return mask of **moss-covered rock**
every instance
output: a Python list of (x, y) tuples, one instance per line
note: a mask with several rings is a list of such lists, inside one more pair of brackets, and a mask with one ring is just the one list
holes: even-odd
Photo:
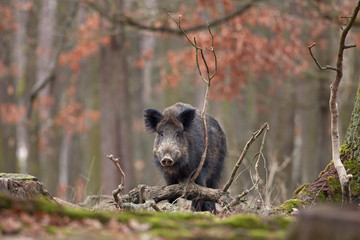
[(306, 204), (306, 202), (302, 200), (298, 199), (290, 199), (286, 201), (281, 205), (277, 207), (276, 206), (276, 210), (285, 212), (290, 213), (292, 212), (293, 208), (300, 208)]
[(52, 196), (48, 192), (45, 187), (41, 182), (38, 182), (36, 177), (29, 175), (25, 174), (11, 173), (0, 173), (0, 193), (4, 193), (12, 196), (18, 198), (24, 199), (28, 199), (36, 197), (44, 198), (49, 200), (53, 200)]

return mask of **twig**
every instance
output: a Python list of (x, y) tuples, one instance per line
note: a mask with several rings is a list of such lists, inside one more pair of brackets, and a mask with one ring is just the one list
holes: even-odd
[(244, 148), (239, 158), (232, 171), (230, 178), (223, 188), (222, 191), (225, 192), (228, 190), (231, 185), (233, 181), (237, 171), (241, 164), (248, 150), (251, 145), (259, 136), (264, 130), (268, 130), (269, 129), (269, 125), (268, 123), (264, 123), (260, 129), (253, 133), (251, 138), (249, 139)]
[(315, 195), (313, 201), (312, 200), (311, 205), (313, 205), (318, 196), (322, 190), (323, 188), (327, 183), (326, 180), (319, 190)]
[(119, 184), (124, 185), (125, 185), (125, 174), (120, 165), (118, 160), (120, 159), (114, 157), (112, 154), (109, 154), (105, 156), (114, 163), (121, 175), (121, 183)]
[(119, 197), (120, 192), (124, 189), (125, 183), (125, 174), (121, 167), (119, 163), (118, 158), (116, 158), (111, 154), (109, 154), (105, 156), (114, 163), (120, 173), (121, 177), (121, 182), (118, 186), (117, 189), (112, 191), (112, 194), (115, 202), (119, 207), (121, 204), (121, 200)]
[(112, 193), (114, 199), (115, 205), (116, 203), (118, 207), (119, 205), (120, 207), (121, 201), (119, 197), (120, 192), (124, 189), (124, 187), (121, 183), (120, 185), (118, 185), (117, 189), (113, 190)]
[(316, 64), (319, 68), (321, 70), (330, 70), (337, 71), (337, 68), (333, 67), (329, 65), (328, 65), (324, 67), (321, 66), (319, 62), (313, 54), (312, 52), (312, 48), (317, 44), (315, 43), (314, 43), (309, 46), (308, 47), (311, 57), (312, 57)]
[(163, 212), (161, 210), (157, 205), (154, 200), (150, 200), (145, 203), (149, 203), (149, 204), (154, 210), (158, 212)]
[(240, 204), (242, 198), (244, 197), (251, 191), (258, 186), (258, 185), (260, 178), (257, 178), (257, 179), (251, 188), (247, 189), (244, 190), (241, 194), (237, 195), (233, 201), (229, 204), (230, 207), (234, 207)]
[(142, 184), (138, 186), (140, 188), (139, 195), (139, 201), (140, 203), (144, 203), (145, 201), (144, 192), (145, 194), (145, 188), (146, 186)]
[(264, 131), (263, 137), (260, 148), (257, 161), (256, 162), (255, 166), (256, 180), (254, 184), (256, 190), (257, 190), (262, 204), (264, 204), (264, 201), (261, 195), (261, 194), (258, 189), (258, 185), (260, 178), (260, 176), (258, 170), (258, 165), (261, 157), (262, 158), (264, 159), (264, 167), (266, 172), (266, 176), (265, 179), (267, 179), (267, 173), (266, 162), (263, 154), (263, 150), (265, 143), (266, 136), (269, 129), (269, 127), (268, 127), (266, 128), (265, 129), (265, 133)]
[(124, 209), (128, 211), (143, 210), (148, 210), (149, 208), (153, 208), (154, 210), (158, 212), (162, 212), (161, 210), (156, 204), (154, 200), (149, 200), (144, 203), (139, 204), (135, 204), (130, 202), (126, 202), (120, 203), (120, 208)]

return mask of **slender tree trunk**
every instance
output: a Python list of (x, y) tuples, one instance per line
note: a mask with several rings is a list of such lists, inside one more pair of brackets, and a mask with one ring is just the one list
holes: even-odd
[(72, 139), (73, 133), (69, 131), (65, 130), (63, 130), (63, 134), (60, 152), (59, 163), (59, 172), (58, 193), (58, 197), (62, 197), (66, 199), (67, 197), (67, 192), (69, 184), (69, 177), (70, 167), (69, 169), (70, 161), (70, 148), (72, 143)]
[[(350, 182), (351, 197), (354, 204), (359, 204), (360, 202), (360, 140), (360, 80), (351, 119), (351, 121), (346, 134), (344, 143), (341, 147), (340, 152), (340, 157), (348, 174), (352, 174), (353, 178)], [(342, 199), (342, 192), (338, 176), (333, 163), (332, 161), (320, 174), (318, 178), (312, 184), (306, 184), (296, 190), (294, 198), (301, 200), (305, 203), (310, 204), (317, 202), (337, 202), (341, 203)]]
[(325, 168), (328, 163), (328, 159), (332, 156), (330, 154), (331, 150), (330, 146), (330, 121), (329, 123), (330, 115), (329, 108), (328, 106), (329, 92), (328, 90), (329, 82), (327, 78), (320, 78), (319, 81), (318, 91), (319, 107), (319, 113), (317, 118), (318, 120), (317, 127), (318, 125), (317, 138), (317, 144), (316, 154), (317, 170), (318, 172)]
[[(126, 58), (126, 51), (124, 47), (124, 42), (125, 38), (123, 25), (120, 22), (113, 25), (111, 30), (117, 34), (112, 37), (110, 45), (103, 47), (100, 53), (100, 66), (101, 70), (100, 77), (100, 124), (102, 163), (102, 191), (107, 194), (114, 190), (120, 182), (120, 175), (113, 163), (106, 158), (106, 154), (112, 154), (120, 159), (120, 164), (125, 172), (126, 176), (126, 181), (125, 190), (129, 190), (134, 186), (135, 182), (133, 165), (131, 155), (130, 115), (128, 87), (128, 70)], [(123, 7), (123, 2), (119, 1), (116, 9), (122, 11)]]
[[(50, 190), (54, 190), (57, 186), (54, 182), (54, 167), (55, 162), (54, 149), (51, 149), (51, 143), (53, 139), (51, 113), (51, 109), (49, 104), (50, 92), (50, 87), (48, 85), (42, 89), (39, 94), (39, 120), (40, 128), (39, 126), (40, 170), (40, 179), (48, 186)], [(42, 4), (40, 13), (40, 17), (38, 37), (38, 47), (37, 72), (36, 81), (41, 81), (48, 75), (50, 64), (52, 60), (51, 51), (54, 39), (55, 17), (57, 4), (57, 0), (42, 0)]]
[[(5, 73), (0, 76), (0, 105), (5, 108), (11, 104), (15, 103), (14, 97), (14, 93), (10, 91), (14, 87), (13, 83), (14, 79), (11, 70), (11, 51), (13, 38), (12, 37), (12, 28), (8, 29), (2, 29), (0, 36), (0, 57), (1, 61), (5, 68)], [(6, 121), (5, 116), (2, 116), (0, 110), (0, 155), (0, 167), (2, 171), (9, 172), (16, 172), (17, 168), (16, 155), (16, 138), (15, 140), (16, 131), (14, 123), (10, 123)], [(10, 7), (10, 1), (3, 1), (2, 6), (5, 7)]]
[[(28, 11), (23, 8), (27, 0), (15, 0), (16, 4), (19, 6), (15, 8), (15, 16), (17, 24), (17, 27), (15, 35), (14, 52), (13, 51), (14, 63), (17, 70), (17, 74), (15, 78), (16, 97), (18, 98), (18, 104), (20, 108), (25, 109), (25, 100), (23, 95), (25, 86), (25, 74), (26, 56), (25, 52), (26, 36), (26, 25), (28, 17)], [(17, 148), (16, 152), (19, 169), (20, 172), (27, 172), (28, 166), (29, 143), (28, 128), (27, 130), (26, 118), (25, 114), (20, 116), (19, 121), (16, 126), (16, 134)]]

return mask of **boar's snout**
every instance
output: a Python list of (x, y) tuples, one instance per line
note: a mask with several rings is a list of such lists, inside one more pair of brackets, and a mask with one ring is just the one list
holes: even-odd
[(169, 167), (173, 166), (174, 162), (174, 160), (168, 155), (165, 156), (165, 158), (164, 156), (160, 162), (163, 167)]

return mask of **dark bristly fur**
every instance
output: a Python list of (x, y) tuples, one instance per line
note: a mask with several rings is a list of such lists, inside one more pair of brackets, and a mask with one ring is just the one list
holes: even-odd
[[(146, 128), (152, 132), (156, 132), (156, 136), (154, 142), (154, 156), (153, 160), (161, 171), (168, 185), (184, 182), (194, 173), (200, 162), (204, 147), (204, 130), (200, 112), (188, 104), (178, 103), (169, 107), (162, 113), (154, 109), (147, 109), (144, 113), (144, 120)], [(208, 137), (208, 148), (206, 158), (202, 169), (198, 177), (195, 182), (200, 185), (212, 188), (217, 188), (220, 180), (227, 151), (225, 134), (216, 120), (209, 115), (206, 116)], [(215, 203), (196, 199), (192, 201), (192, 207), (197, 211), (207, 211), (216, 212)], [(162, 166), (161, 161), (165, 158), (173, 160), (173, 166)]]

